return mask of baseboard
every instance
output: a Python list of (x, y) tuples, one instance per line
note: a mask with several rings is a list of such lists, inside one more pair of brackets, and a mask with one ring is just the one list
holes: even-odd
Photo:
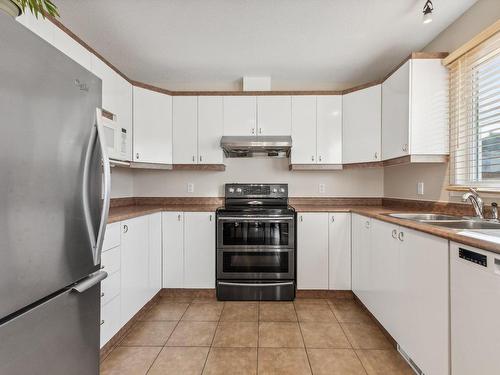
[(300, 298), (323, 299), (328, 299), (332, 298), (333, 299), (337, 298), (344, 299), (353, 299), (355, 294), (350, 290), (296, 290), (296, 298)]
[(162, 297), (179, 298), (194, 298), (192, 299), (198, 298), (202, 299), (207, 298), (216, 298), (216, 293), (215, 288), (207, 289), (194, 289), (172, 288), (162, 288), (159, 293)]

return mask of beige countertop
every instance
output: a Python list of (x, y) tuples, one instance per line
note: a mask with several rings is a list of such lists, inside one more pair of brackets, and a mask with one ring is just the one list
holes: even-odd
[[(299, 212), (351, 212), (404, 227), (416, 230), (441, 237), (456, 242), (494, 252), (500, 254), (500, 245), (496, 243), (465, 236), (458, 234), (458, 230), (450, 229), (409, 220), (395, 218), (385, 215), (386, 213), (419, 212), (414, 210), (403, 207), (364, 206), (362, 205), (327, 205), (305, 204), (296, 204), (292, 206)], [(191, 212), (213, 212), (221, 205), (207, 204), (161, 204), (155, 205), (135, 205), (116, 207), (111, 208), (109, 214), (108, 223), (116, 222), (157, 212), (168, 211)]]

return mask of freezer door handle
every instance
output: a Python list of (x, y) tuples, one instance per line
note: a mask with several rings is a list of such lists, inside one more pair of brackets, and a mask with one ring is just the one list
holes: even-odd
[(85, 279), (78, 283), (73, 286), (71, 290), (80, 293), (82, 293), (99, 283), (103, 280), (108, 276), (107, 272), (103, 271), (98, 271), (90, 275)]
[[(111, 180), (110, 163), (106, 146), (102, 122), (102, 112), (100, 108), (96, 108), (96, 118), (92, 128), (89, 142), (87, 148), (85, 159), (83, 175), (83, 203), (86, 225), (92, 249), (94, 265), (100, 265), (102, 248), (108, 217), (111, 191)], [(95, 234), (89, 207), (89, 194), (88, 190), (89, 180), (89, 172), (93, 151), (96, 143), (99, 143), (101, 149), (103, 170), (103, 202), (101, 216), (97, 236)]]

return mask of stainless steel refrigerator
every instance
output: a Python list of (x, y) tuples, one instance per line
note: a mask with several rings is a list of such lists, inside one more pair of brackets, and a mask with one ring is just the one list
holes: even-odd
[(100, 254), (109, 205), (109, 163), (101, 141), (100, 124), (96, 119), (101, 105), (101, 80), (5, 14), (0, 11), (0, 375), (21, 374), (99, 374), (100, 282), (107, 274), (100, 270)]

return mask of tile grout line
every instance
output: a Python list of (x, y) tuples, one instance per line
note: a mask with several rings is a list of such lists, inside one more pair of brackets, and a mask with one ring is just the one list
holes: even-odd
[(348, 341), (351, 346), (351, 348), (366, 374), (368, 374), (368, 370), (365, 367), (355, 348), (353, 346), (341, 323), (338, 319), (337, 315), (336, 315), (334, 310), (331, 304), (328, 304), (329, 307), (332, 312), (337, 320), (338, 323), (342, 330)]
[(297, 313), (295, 304), (293, 301), (293, 305), (294, 309), (297, 319), (297, 323), (299, 327), (299, 331), (300, 331), (304, 346), (304, 349), (308, 363), (311, 375), (312, 373), (313, 375), (313, 371), (307, 348), (305, 340), (303, 335), (302, 328), (300, 322), (299, 317)]
[[(226, 307), (226, 303), (224, 302), (222, 302), (223, 306), (218, 319), (216, 328), (210, 344), (208, 348), (209, 348), (203, 366), (201, 373), (202, 375), (204, 371), (207, 363), (208, 362), (208, 358), (212, 350), (214, 341), (215, 341), (215, 337), (217, 333), (219, 327), (223, 312)], [(216, 302), (220, 302), (217, 300), (216, 298)]]
[(155, 358), (152, 362), (145, 374), (147, 375), (150, 371), (152, 367), (158, 358), (160, 354), (164, 349), (166, 346), (168, 341), (179, 324), (181, 322), (182, 318), (190, 306), (191, 304), (191, 302), (190, 302), (180, 317), (175, 326), (172, 330), (164, 344), (161, 348), (159, 352)]

